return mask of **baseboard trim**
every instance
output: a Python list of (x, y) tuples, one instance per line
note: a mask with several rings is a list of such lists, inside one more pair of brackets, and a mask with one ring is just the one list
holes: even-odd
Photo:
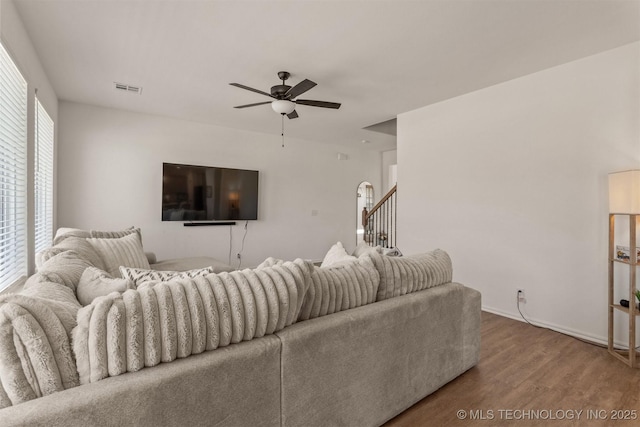
[[(555, 324), (539, 320), (531, 317), (527, 317), (527, 320), (536, 325), (583, 340), (588, 341), (605, 346), (605, 348), (608, 344), (608, 340), (606, 337), (593, 335), (571, 329)], [(511, 313), (483, 305), (481, 310), (494, 314), (509, 318), (526, 323), (526, 321), (518, 314)], [(615, 346), (625, 347), (628, 345), (623, 342), (614, 342)]]

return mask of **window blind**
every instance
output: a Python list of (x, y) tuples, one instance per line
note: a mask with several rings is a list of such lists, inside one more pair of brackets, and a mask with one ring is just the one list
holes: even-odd
[(54, 123), (36, 96), (35, 105), (35, 162), (34, 168), (35, 226), (35, 252), (37, 253), (51, 246), (53, 235), (53, 178), (54, 156)]
[(27, 195), (26, 191), (27, 151), (27, 83), (0, 42), (0, 289), (7, 287), (23, 276), (27, 274), (27, 218), (26, 205)]

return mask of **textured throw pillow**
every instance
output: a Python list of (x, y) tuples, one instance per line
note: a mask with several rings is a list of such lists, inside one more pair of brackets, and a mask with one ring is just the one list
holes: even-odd
[(134, 285), (130, 280), (123, 278), (114, 278), (106, 272), (97, 268), (89, 267), (83, 273), (78, 284), (76, 291), (78, 301), (84, 306), (89, 305), (96, 297), (108, 295), (113, 292), (117, 292), (121, 293), (129, 289), (135, 289)]
[(402, 252), (397, 248), (393, 247), (391, 248), (381, 248), (382, 254), (386, 256), (395, 257), (399, 257), (403, 256)]
[(321, 267), (326, 267), (340, 263), (345, 262), (355, 261), (357, 258), (348, 254), (345, 249), (341, 242), (338, 242), (329, 249), (322, 262)]
[(61, 284), (68, 287), (75, 292), (77, 285), (84, 270), (93, 265), (83, 258), (76, 252), (72, 250), (66, 250), (52, 257), (42, 264), (37, 273), (29, 277), (25, 283), (25, 289), (35, 284), (50, 282)]
[(298, 320), (306, 320), (330, 314), (375, 302), (380, 281), (379, 275), (371, 259), (367, 256), (363, 256), (355, 261), (339, 263), (329, 267), (313, 268), (311, 276), (311, 284), (305, 296)]
[(67, 251), (68, 249), (63, 248), (55, 246), (44, 249), (36, 254), (35, 261), (36, 271), (40, 270), (44, 263), (45, 263), (50, 259), (59, 254)]
[(140, 237), (137, 233), (133, 233), (120, 238), (88, 238), (87, 240), (100, 255), (108, 273), (115, 277), (121, 277), (119, 267), (121, 266), (146, 269), (150, 268), (148, 260), (143, 250)]
[(133, 268), (121, 266), (119, 270), (121, 275), (125, 279), (130, 280), (137, 287), (145, 282), (156, 281), (164, 282), (177, 279), (189, 279), (214, 273), (214, 270), (211, 266), (204, 268), (185, 271), (161, 271), (149, 269), (145, 269)]
[(61, 227), (56, 232), (55, 236), (53, 240), (53, 246), (57, 245), (61, 242), (70, 237), (85, 238), (91, 237), (90, 233), (89, 231), (75, 228)]
[(369, 255), (373, 261), (380, 275), (380, 284), (378, 289), (376, 301), (382, 300), (418, 291), (451, 282), (452, 278), (452, 264), (449, 255), (441, 249), (437, 249), (428, 253), (398, 257), (387, 256), (375, 253)]
[(118, 231), (102, 231), (90, 230), (90, 237), (95, 238), (120, 238), (134, 233), (139, 235), (141, 242), (142, 240), (141, 232), (140, 228), (136, 228), (132, 226), (124, 230)]
[(67, 237), (56, 245), (46, 249), (36, 254), (36, 267), (39, 271), (47, 261), (55, 256), (68, 251), (73, 251), (77, 253), (79, 257), (83, 259), (98, 268), (103, 269), (105, 268), (101, 258), (90, 243), (86, 241), (86, 238), (72, 237)]

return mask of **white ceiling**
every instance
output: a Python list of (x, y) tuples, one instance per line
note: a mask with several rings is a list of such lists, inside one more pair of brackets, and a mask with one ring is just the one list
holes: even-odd
[[(279, 83), (276, 73), (282, 69), (291, 72), (290, 85), (307, 78), (319, 84), (300, 98), (341, 102), (339, 111), (298, 105), (299, 119), (285, 121), (285, 134), (291, 137), (379, 150), (393, 149), (395, 136), (362, 128), (395, 118), (398, 114), (602, 51), (640, 40), (640, 1), (592, 0), (354, 1), (73, 0), (13, 0), (59, 99), (160, 115), (273, 134), (275, 139), (280, 137), (281, 119), (268, 105), (236, 110), (232, 106), (270, 100), (264, 96), (228, 85), (233, 81), (268, 92), (271, 86)], [(142, 95), (117, 92), (113, 87), (113, 81), (143, 87)]]

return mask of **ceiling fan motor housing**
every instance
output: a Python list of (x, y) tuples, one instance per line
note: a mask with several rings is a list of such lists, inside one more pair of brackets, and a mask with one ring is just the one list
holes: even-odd
[(271, 95), (277, 98), (278, 99), (284, 99), (286, 94), (291, 87), (291, 86), (286, 85), (282, 84), (283, 85), (276, 85), (271, 87)]

